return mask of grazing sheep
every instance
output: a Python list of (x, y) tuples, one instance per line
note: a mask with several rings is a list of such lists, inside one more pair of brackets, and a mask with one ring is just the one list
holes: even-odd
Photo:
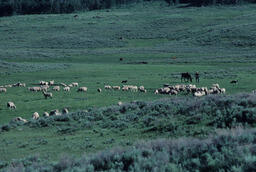
[(186, 85), (179, 85), (178, 89), (179, 87), (178, 91), (185, 91), (186, 89)]
[(122, 89), (122, 91), (128, 91), (129, 89), (129, 87), (127, 86), (123, 86)]
[(69, 92), (70, 91), (70, 87), (64, 87), (63, 90)]
[(205, 92), (202, 92), (198, 91), (192, 94), (196, 97), (201, 97), (205, 95)]
[(171, 90), (169, 94), (172, 95), (177, 95), (178, 93), (178, 91), (176, 90)]
[(18, 82), (18, 83), (11, 85), (14, 87), (26, 87), (26, 85), (27, 84), (23, 83)]
[(7, 102), (7, 107), (10, 109), (16, 109), (16, 107), (14, 103), (12, 102)]
[(221, 88), (220, 91), (221, 94), (225, 94), (226, 93), (226, 89), (225, 88)]
[(14, 84), (11, 86), (16, 87), (25, 87), (25, 83), (24, 83), (19, 82)]
[(50, 111), (49, 115), (52, 116), (56, 116), (61, 115), (61, 114), (58, 109), (57, 109)]
[(7, 92), (7, 89), (5, 88), (0, 88), (0, 93), (3, 92)]
[(73, 84), (69, 84), (68, 87), (73, 87)]
[(40, 87), (28, 87), (29, 92), (30, 91), (34, 91), (37, 92), (42, 90), (42, 88)]
[(43, 94), (46, 100), (48, 97), (51, 98), (53, 97), (53, 94), (52, 93), (43, 91)]
[(60, 91), (60, 86), (55, 86), (51, 89), (54, 91)]
[(34, 120), (39, 119), (39, 115), (38, 112), (34, 112), (32, 116), (32, 119), (36, 119)]
[(39, 85), (49, 85), (49, 83), (45, 81), (41, 81), (40, 80)]
[(68, 114), (69, 112), (67, 108), (65, 108), (62, 110), (62, 114)]
[(87, 87), (82, 87), (78, 88), (77, 92), (86, 92), (87, 91)]
[(43, 117), (49, 117), (49, 113), (48, 112), (44, 112), (43, 115)]
[(97, 89), (98, 92), (102, 92), (102, 89), (100, 88)]
[(144, 90), (146, 88), (143, 86), (139, 86), (139, 90)]
[(130, 90), (136, 92), (138, 91), (138, 87), (137, 86), (129, 85), (123, 85), (123, 86), (122, 90), (125, 91)]
[(18, 122), (20, 121), (26, 123), (29, 122), (27, 120), (22, 118), (23, 117), (17, 117), (15, 118), (11, 121)]
[(157, 90), (155, 90), (154, 94), (159, 94), (159, 91)]
[(76, 82), (74, 82), (71, 84), (75, 87), (78, 87), (80, 85)]
[(212, 89), (214, 87), (219, 89), (219, 87), (220, 89), (219, 84), (212, 84)]
[(115, 90), (120, 90), (122, 88), (119, 86), (113, 86), (111, 87)]
[(105, 85), (104, 88), (107, 89), (111, 89), (113, 88), (109, 85)]
[(117, 104), (120, 106), (123, 104), (120, 100)]
[(161, 92), (159, 93), (164, 94), (170, 94), (168, 93), (172, 90), (168, 87), (165, 87), (159, 91)]
[(130, 86), (129, 89), (134, 92), (137, 92), (138, 91), (138, 87), (136, 86)]
[(49, 85), (54, 85), (54, 80), (50, 81), (49, 80)]
[(140, 92), (142, 92), (146, 93), (147, 92), (145, 88), (143, 87), (145, 86), (141, 86), (138, 88)]
[(41, 90), (43, 91), (47, 91), (49, 87), (48, 85), (43, 85), (45, 86), (41, 86)]
[(25, 83), (21, 83), (20, 86), (21, 87), (26, 87), (26, 84)]
[(61, 86), (66, 87), (68, 86), (64, 83), (60, 83)]
[(5, 85), (4, 87), (8, 88), (12, 88), (13, 86), (9, 84), (10, 85)]

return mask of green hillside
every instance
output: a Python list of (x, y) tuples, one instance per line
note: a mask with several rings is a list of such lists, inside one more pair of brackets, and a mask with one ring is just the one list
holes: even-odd
[[(23, 15), (0, 18), (0, 86), (19, 82), (26, 83), (26, 87), (16, 87), (8, 88), (6, 93), (0, 93), (0, 168), (5, 167), (4, 163), (32, 155), (37, 155), (55, 162), (64, 154), (72, 155), (76, 157), (86, 154), (108, 149), (114, 146), (130, 146), (140, 140), (149, 140), (162, 138), (197, 137), (204, 137), (215, 132), (217, 128), (225, 129), (239, 126), (254, 127), (255, 97), (245, 97), (246, 104), (238, 93), (250, 93), (256, 89), (256, 29), (256, 5), (248, 4), (237, 6), (219, 6), (179, 8), (175, 6), (168, 7), (164, 2), (145, 2), (119, 8), (64, 14)], [(215, 110), (196, 111), (194, 107), (189, 109), (190, 113), (178, 113), (174, 110), (179, 108), (179, 101), (183, 103), (182, 109), (196, 106), (197, 102), (202, 100), (210, 101), (206, 98), (193, 98), (191, 94), (180, 93), (176, 96), (154, 94), (155, 90), (167, 83), (171, 85), (181, 84), (180, 73), (189, 71), (193, 76), (197, 70), (200, 74), (200, 83), (192, 82), (199, 87), (205, 86), (210, 87), (215, 83), (226, 89), (226, 96), (220, 98), (234, 101), (234, 107), (223, 106), (228, 109), (237, 109), (234, 113), (224, 111), (219, 105)], [(38, 86), (40, 80), (47, 81), (54, 80), (56, 84), (78, 82), (80, 86), (89, 87), (86, 93), (77, 92), (77, 87), (72, 87), (70, 92), (59, 91), (55, 92), (50, 89), (53, 94), (53, 99), (45, 99), (42, 93), (29, 91), (27, 87)], [(148, 109), (141, 112), (140, 105), (132, 106), (128, 102), (137, 101), (148, 104), (165, 101), (178, 101), (177, 105), (163, 111)], [(59, 117), (56, 123), (55, 118), (44, 119), (37, 121), (31, 120), (32, 113), (37, 112), (41, 115), (46, 111), (68, 108), (71, 113), (69, 117)], [(105, 90), (104, 85), (123, 85), (122, 80), (127, 80), (126, 84), (139, 86), (143, 85), (148, 93)], [(24, 125), (8, 123), (17, 116), (30, 120), (29, 124)], [(123, 108), (115, 105), (120, 101), (129, 107), (124, 116), (112, 108)], [(246, 119), (239, 121), (240, 117), (236, 117), (232, 124), (228, 124), (229, 114), (241, 116), (249, 108)], [(84, 118), (90, 111), (100, 118), (95, 121), (88, 117)], [(12, 110), (6, 107), (7, 101), (13, 101), (17, 108)], [(110, 113), (105, 117), (102, 108), (111, 109)], [(223, 116), (223, 124), (218, 122), (219, 118), (215, 118), (216, 114)], [(230, 80), (238, 80), (238, 84), (234, 85), (230, 84)], [(137, 116), (135, 122), (130, 121), (135, 113)], [(193, 102), (194, 106), (184, 103), (187, 101)], [(202, 111), (207, 115), (201, 119)], [(101, 88), (102, 92), (98, 93), (97, 88)], [(157, 113), (162, 117), (157, 120)], [(243, 106), (242, 110), (235, 106)], [(195, 122), (195, 118), (199, 118), (199, 122)], [(181, 114), (174, 117), (174, 113)]]

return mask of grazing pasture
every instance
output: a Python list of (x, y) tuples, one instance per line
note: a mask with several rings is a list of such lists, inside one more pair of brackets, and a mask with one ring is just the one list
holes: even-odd
[[(50, 110), (67, 108), (71, 112), (82, 112), (86, 110), (113, 105), (122, 104), (136, 100), (143, 101), (150, 101), (164, 98), (193, 96), (182, 94), (174, 95), (154, 94), (155, 90), (166, 84), (174, 85), (181, 84), (181, 73), (192, 73), (193, 83), (198, 87), (209, 87), (213, 84), (218, 83), (220, 87), (225, 89), (227, 96), (243, 92), (251, 92), (256, 89), (256, 22), (256, 5), (206, 7), (198, 8), (192, 7), (186, 8), (168, 7), (162, 3), (140, 3), (134, 8), (125, 8), (78, 13), (79, 17), (73, 18), (74, 14), (42, 15), (30, 15), (6, 17), (0, 18), (0, 86), (19, 82), (26, 83), (26, 87), (17, 87), (7, 88), (7, 92), (0, 92), (0, 125), (4, 125), (16, 117), (19, 117), (30, 120), (33, 113), (37, 111), (41, 118), (44, 112), (50, 112)], [(178, 133), (162, 130), (160, 134), (149, 130), (145, 133), (141, 127), (138, 133), (135, 126), (120, 132), (116, 129), (101, 126), (89, 127), (90, 123), (83, 122), (85, 126), (84, 130), (77, 130), (70, 121), (63, 124), (39, 128), (20, 126), (7, 132), (0, 132), (0, 160), (7, 161), (33, 154), (40, 154), (54, 161), (64, 153), (71, 153), (75, 156), (84, 153), (110, 148), (114, 145), (131, 145), (136, 141), (142, 139), (148, 140), (153, 138), (204, 135), (205, 122), (191, 127), (186, 128), (187, 133), (183, 133), (181, 128)], [(48, 82), (54, 80), (54, 85), (47, 90), (52, 93), (52, 98), (46, 98), (41, 91), (37, 92), (28, 91), (28, 87), (38, 86), (41, 80)], [(128, 85), (144, 86), (146, 92), (138, 92), (104, 89), (105, 85), (117, 86)], [(60, 83), (70, 84), (79, 83), (78, 87), (71, 87), (69, 91), (64, 91)], [(10, 101), (15, 102), (16, 109), (9, 109), (5, 104)], [(174, 119), (175, 126), (183, 125), (182, 120), (178, 117)], [(198, 71), (200, 75), (200, 82), (196, 83), (194, 74)], [(88, 87), (87, 92), (76, 92), (79, 87)], [(52, 87), (60, 84), (60, 91), (53, 91)], [(239, 80), (235, 85), (229, 82)], [(115, 119), (114, 113), (109, 119)], [(144, 119), (149, 122), (156, 119)], [(206, 127), (207, 133), (211, 128)], [(111, 120), (107, 120), (107, 126)], [(100, 88), (101, 92), (96, 90)], [(187, 84), (184, 80), (183, 84)]]

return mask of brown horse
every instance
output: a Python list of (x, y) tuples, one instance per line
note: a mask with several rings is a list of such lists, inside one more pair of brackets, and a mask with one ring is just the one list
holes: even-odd
[(187, 71), (186, 73), (181, 73), (181, 83), (184, 79), (185, 82), (190, 82), (188, 81), (192, 82), (192, 78), (191, 73), (190, 75)]

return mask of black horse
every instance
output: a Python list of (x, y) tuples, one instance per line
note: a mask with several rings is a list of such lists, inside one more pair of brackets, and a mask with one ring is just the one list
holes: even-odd
[(184, 79), (184, 81), (189, 82), (189, 81), (192, 82), (192, 78), (191, 73), (190, 75), (187, 71), (186, 73), (181, 73), (181, 83)]

